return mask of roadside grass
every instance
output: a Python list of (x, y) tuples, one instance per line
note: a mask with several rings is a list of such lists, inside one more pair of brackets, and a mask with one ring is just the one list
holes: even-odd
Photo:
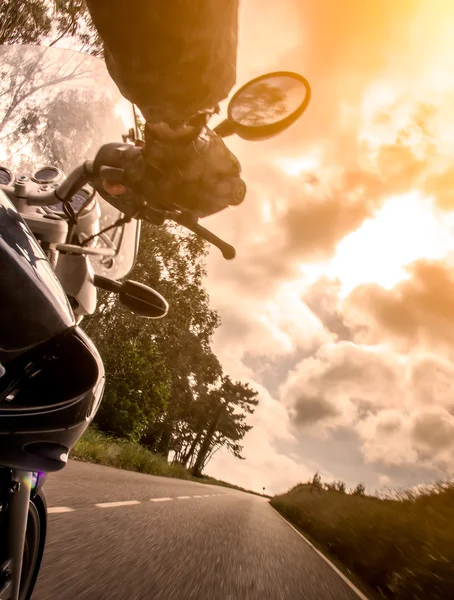
[(297, 485), (285, 494), (273, 497), (271, 505), (329, 554), (333, 556), (382, 597), (403, 600), (446, 600), (454, 597), (454, 483), (437, 485), (435, 489), (417, 495), (410, 492), (400, 493), (397, 498), (382, 499), (368, 496), (356, 496), (334, 491), (310, 492), (310, 486), (303, 484)]
[(70, 457), (76, 460), (104, 465), (126, 470), (161, 476), (183, 479), (211, 485), (216, 485), (250, 493), (261, 496), (257, 493), (203, 474), (201, 478), (193, 477), (188, 469), (181, 465), (168, 463), (166, 459), (160, 455), (152, 452), (143, 446), (126, 440), (112, 437), (101, 432), (90, 426), (72, 450)]

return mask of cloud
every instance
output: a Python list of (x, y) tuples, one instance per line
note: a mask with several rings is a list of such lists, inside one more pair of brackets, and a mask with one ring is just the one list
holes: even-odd
[(293, 419), (297, 425), (310, 425), (326, 419), (329, 417), (336, 417), (340, 415), (340, 411), (335, 405), (331, 403), (323, 396), (313, 396), (305, 394), (303, 392), (295, 396), (294, 401)]
[(416, 447), (412, 443), (408, 418), (402, 411), (396, 408), (388, 408), (368, 416), (357, 423), (355, 427), (361, 442), (361, 449), (366, 463), (378, 465), (380, 469), (384, 466), (405, 466), (410, 467), (418, 463), (419, 457)]
[(399, 366), (386, 352), (365, 346), (361, 347), (347, 341), (323, 346), (314, 356), (303, 360), (289, 375), (282, 389), (282, 402), (287, 406), (295, 424), (304, 426), (318, 424), (321, 431), (326, 428), (348, 427), (363, 414), (373, 413), (383, 407), (394, 403), (399, 395)]
[(322, 198), (312, 199), (303, 197), (300, 205), (296, 204), (291, 206), (279, 225), (284, 228), (287, 244), (282, 257), (285, 261), (292, 257), (299, 261), (319, 261), (332, 256), (339, 241), (349, 233), (357, 228), (371, 213), (370, 208), (363, 201), (350, 201), (340, 195)]
[(378, 468), (385, 466), (408, 466), (423, 465), (427, 468), (440, 468), (450, 464), (454, 457), (454, 436), (453, 365), (442, 358), (427, 354), (412, 354), (404, 357), (381, 348), (342, 342), (320, 348), (316, 355), (300, 362), (289, 376), (281, 391), (281, 400), (288, 410), (295, 436), (306, 435), (308, 431), (329, 441), (337, 430), (355, 432), (365, 462)]
[(352, 341), (352, 332), (345, 322), (342, 312), (342, 307), (339, 298), (341, 284), (340, 280), (334, 280), (327, 277), (322, 277), (309, 286), (303, 295), (303, 299), (306, 304), (311, 310), (320, 320), (323, 325), (327, 330), (335, 335), (338, 340)]
[(445, 451), (454, 449), (454, 416), (442, 407), (426, 407), (426, 408), (414, 416), (412, 424), (411, 433), (413, 439), (417, 447), (425, 450), (431, 456), (437, 456)]
[[(448, 440), (451, 430), (453, 368), (447, 348), (452, 338), (452, 284), (448, 266), (441, 262), (442, 254), (424, 243), (420, 254), (398, 254), (401, 259), (388, 282), (382, 265), (390, 230), (379, 236), (374, 256), (368, 255), (361, 244), (342, 250), (343, 240), (363, 227), (359, 241), (370, 238), (371, 229), (364, 222), (380, 213), (391, 197), (415, 190), (432, 196), (443, 211), (454, 207), (451, 116), (454, 104), (450, 50), (454, 11), (436, 0), (405, 0), (393, 3), (362, 0), (268, 3), (251, 0), (242, 7), (240, 32), (239, 83), (268, 70), (293, 69), (307, 76), (314, 90), (309, 110), (291, 130), (260, 144), (230, 138), (228, 144), (241, 161), (249, 190), (244, 204), (208, 219), (205, 224), (237, 247), (237, 260), (224, 262), (215, 249), (210, 255), (208, 286), (213, 306), (219, 310), (224, 324), (215, 336), (215, 350), (228, 373), (247, 380), (261, 392), (254, 429), (245, 437), (245, 462), (218, 453), (211, 464), (217, 475), (260, 490), (267, 477), (278, 492), (319, 469), (337, 478), (368, 480), (368, 486), (405, 481), (410, 472), (422, 480), (453, 456)], [(344, 271), (338, 281), (336, 272), (314, 282), (317, 267), (342, 253)], [(411, 226), (413, 210), (406, 210), (392, 231), (404, 243)], [(401, 267), (423, 255), (433, 259), (415, 262), (404, 274)], [(360, 282), (383, 280), (387, 288), (369, 284), (354, 289)], [(345, 303), (340, 288), (353, 291)], [(435, 427), (441, 431), (440, 441), (431, 433)], [(375, 273), (367, 279), (372, 258)], [(390, 262), (394, 256), (391, 249), (385, 259)]]
[(353, 290), (346, 302), (347, 323), (364, 326), (362, 337), (371, 342), (387, 341), (391, 338), (403, 349), (410, 349), (415, 345), (429, 347), (434, 345), (451, 347), (454, 333), (454, 272), (452, 266), (446, 262), (419, 260), (408, 267), (408, 279), (400, 282), (393, 288), (388, 290), (373, 284), (360, 286)]
[(364, 456), (367, 462), (383, 465), (405, 465), (410, 466), (417, 465), (437, 466), (442, 469), (450, 466), (454, 457), (454, 416), (440, 406), (423, 407), (414, 407), (407, 412), (397, 409), (390, 409), (371, 416), (357, 425), (357, 430), (362, 440)]

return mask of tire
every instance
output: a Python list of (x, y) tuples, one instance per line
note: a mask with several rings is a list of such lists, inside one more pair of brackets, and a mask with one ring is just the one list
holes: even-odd
[(20, 592), (19, 600), (30, 600), (39, 572), (44, 551), (47, 527), (47, 511), (45, 497), (42, 489), (34, 498), (30, 500), (22, 568)]

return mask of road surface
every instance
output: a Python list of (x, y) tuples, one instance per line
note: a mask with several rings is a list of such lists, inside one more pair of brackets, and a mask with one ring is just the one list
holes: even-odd
[(49, 477), (46, 487), (49, 510), (48, 540), (42, 568), (32, 600), (269, 600), (358, 600), (358, 596), (304, 540), (260, 497), (220, 487), (123, 471), (101, 466), (71, 461), (66, 469)]

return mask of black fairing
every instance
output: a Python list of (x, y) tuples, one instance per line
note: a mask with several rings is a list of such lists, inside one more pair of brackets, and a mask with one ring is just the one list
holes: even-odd
[(98, 352), (84, 332), (75, 326), (74, 316), (64, 293), (37, 241), (4, 193), (0, 191), (0, 456), (0, 465), (10, 468), (47, 472), (61, 469), (66, 463), (69, 451), (91, 422), (99, 405), (104, 387), (104, 369)]
[(68, 452), (90, 423), (99, 405), (104, 387), (104, 369), (98, 353), (88, 337), (79, 328), (72, 328), (59, 336), (36, 347), (11, 360), (6, 364), (4, 376), (0, 378), (0, 464), (7, 466), (29, 470), (54, 471), (63, 468), (67, 461)]
[(1, 363), (60, 334), (74, 325), (74, 316), (66, 297), (41, 248), (23, 220), (4, 193), (0, 191), (0, 359)]

